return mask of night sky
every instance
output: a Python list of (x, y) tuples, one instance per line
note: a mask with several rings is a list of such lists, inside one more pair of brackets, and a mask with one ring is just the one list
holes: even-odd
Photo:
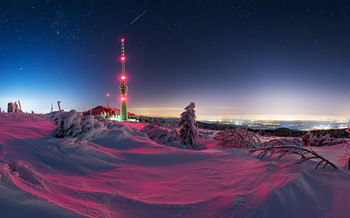
[(61, 101), (62, 108), (66, 110), (75, 109), (83, 111), (99, 105), (106, 105), (106, 93), (110, 93), (111, 106), (120, 108), (119, 86), (120, 66), (120, 39), (125, 37), (126, 55), (126, 70), (129, 88), (128, 97), (128, 111), (146, 115), (178, 117), (185, 107), (192, 101), (196, 102), (198, 119), (218, 120), (229, 118), (258, 119), (350, 119), (350, 1), (332, 0), (270, 0), (192, 1), (188, 0), (164, 1), (106, 1), (100, 0), (78, 1), (21, 1), (9, 0), (0, 2), (0, 107), (5, 110), (9, 101), (21, 100), (23, 111), (45, 113), (50, 112), (51, 102), (57, 108), (57, 100)]

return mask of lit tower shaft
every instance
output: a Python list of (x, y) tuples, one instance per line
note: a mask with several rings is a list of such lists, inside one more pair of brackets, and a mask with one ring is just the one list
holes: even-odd
[(126, 81), (125, 68), (125, 60), (126, 60), (124, 48), (124, 39), (121, 39), (121, 56), (122, 72), (120, 84), (121, 101), (120, 116), (120, 120), (127, 121), (128, 119), (128, 115), (126, 101), (127, 91), (128, 89)]

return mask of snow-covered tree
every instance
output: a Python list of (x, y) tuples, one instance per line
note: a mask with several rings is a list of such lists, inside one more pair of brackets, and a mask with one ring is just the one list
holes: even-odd
[(318, 137), (310, 132), (308, 132), (303, 136), (302, 137), (302, 143), (306, 146), (329, 146), (338, 144), (345, 143), (345, 140), (343, 139), (339, 139), (331, 137), (331, 135), (329, 134), (324, 135), (320, 137)]
[(140, 115), (138, 118), (139, 122), (144, 123), (150, 123), (151, 122), (151, 118), (148, 117), (143, 115)]
[(185, 108), (184, 107), (185, 110), (181, 115), (179, 126), (180, 128), (180, 140), (183, 145), (189, 145), (193, 148), (197, 148), (199, 147), (198, 136), (198, 132), (196, 122), (196, 117), (194, 107), (195, 109), (195, 104), (196, 103), (192, 102)]
[(54, 123), (57, 127), (55, 130), (55, 137), (75, 137), (81, 139), (91, 139), (96, 138), (102, 135), (107, 129), (107, 128), (102, 121), (104, 118), (100, 115), (88, 115), (83, 117), (82, 113), (79, 113), (74, 110), (69, 111), (71, 112), (67, 112), (61, 111), (56, 113), (53, 119)]
[(306, 146), (309, 146), (311, 143), (312, 140), (313, 142), (315, 138), (311, 132), (307, 132), (304, 136), (303, 134), (301, 141), (302, 139), (302, 143)]
[(160, 144), (165, 144), (179, 140), (179, 137), (176, 131), (177, 130), (170, 130), (170, 131), (166, 128), (165, 128), (151, 124), (146, 126), (145, 126), (143, 130), (145, 131), (147, 135), (151, 140), (155, 141)]
[[(350, 170), (350, 155), (347, 150), (350, 145), (349, 143), (346, 143), (346, 144), (343, 149), (343, 154), (344, 154), (343, 158), (345, 159), (345, 169)], [(350, 138), (350, 129), (349, 124), (346, 130), (345, 130), (349, 135)]]

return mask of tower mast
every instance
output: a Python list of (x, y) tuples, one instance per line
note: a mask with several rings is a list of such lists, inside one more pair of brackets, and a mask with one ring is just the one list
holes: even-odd
[(124, 46), (124, 38), (122, 38), (121, 41), (121, 56), (122, 72), (120, 84), (121, 101), (120, 116), (120, 120), (125, 121), (129, 120), (128, 119), (128, 115), (126, 102), (126, 98), (128, 87), (127, 87), (125, 71), (125, 59), (126, 61)]

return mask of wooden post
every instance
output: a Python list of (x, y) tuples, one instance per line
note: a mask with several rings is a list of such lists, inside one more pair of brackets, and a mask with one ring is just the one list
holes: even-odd
[(19, 108), (19, 112), (22, 112), (20, 100), (18, 100)]
[(15, 113), (18, 113), (19, 111), (18, 105), (16, 101), (15, 102)]
[(58, 106), (60, 112), (61, 110), (61, 106), (60, 105), (61, 101), (56, 102), (58, 103)]

